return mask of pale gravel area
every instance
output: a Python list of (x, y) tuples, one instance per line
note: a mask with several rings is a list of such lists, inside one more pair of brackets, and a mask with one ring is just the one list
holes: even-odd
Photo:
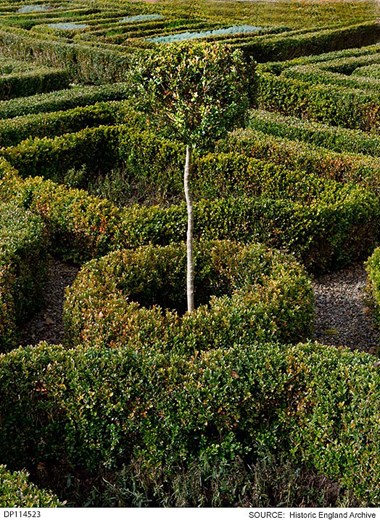
[(375, 322), (372, 310), (368, 302), (368, 295), (366, 291), (366, 273), (362, 263), (357, 263), (346, 268), (333, 273), (321, 276), (314, 280), (313, 285), (315, 300), (315, 334), (314, 339), (321, 343), (336, 346), (343, 346), (371, 353), (376, 353), (380, 344), (380, 334)]
[(48, 267), (48, 277), (47, 282), (44, 288), (44, 306), (30, 321), (22, 326), (20, 332), (19, 344), (24, 346), (27, 345), (34, 345), (41, 341), (46, 341), (52, 344), (59, 344), (63, 341), (64, 333), (62, 314), (65, 288), (73, 283), (79, 270), (77, 267), (68, 264), (56, 259), (50, 259)]

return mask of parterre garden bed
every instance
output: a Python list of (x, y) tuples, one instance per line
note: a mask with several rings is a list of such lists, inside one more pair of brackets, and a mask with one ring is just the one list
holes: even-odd
[[(0, 325), (0, 463), (9, 467), (0, 471), (0, 505), (98, 505), (102, 506), (157, 505), (277, 505), (287, 500), (286, 505), (378, 505), (380, 501), (379, 370), (372, 355), (312, 343), (313, 303), (310, 275), (334, 270), (374, 254), (368, 265), (374, 299), (379, 300), (380, 176), (379, 26), (371, 3), (303, 4), (305, 25), (297, 15), (285, 24), (286, 2), (253, 8), (245, 3), (228, 4), (222, 17), (211, 4), (195, 5), (192, 14), (183, 3), (75, 2), (52, 2), (48, 4), (0, 3)], [(185, 262), (186, 208), (182, 199), (183, 142), (132, 103), (129, 73), (139, 59), (159, 51), (160, 45), (184, 39), (211, 40), (241, 49), (246, 59), (261, 62), (251, 73), (249, 122), (194, 157), (192, 188), (194, 197), (196, 309), (191, 315), (185, 312)], [(17, 348), (20, 326), (38, 308), (49, 253), (82, 267), (65, 298), (65, 345), (42, 344)], [(39, 487), (53, 489), (60, 499), (27, 483), (24, 467)], [(318, 24), (310, 14), (310, 5), (318, 11)]]

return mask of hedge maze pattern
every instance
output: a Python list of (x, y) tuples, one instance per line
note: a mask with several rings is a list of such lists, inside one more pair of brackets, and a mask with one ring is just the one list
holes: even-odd
[[(305, 23), (307, 16), (284, 23), (285, 4), (271, 5), (271, 14), (260, 4), (254, 13), (242, 2), (226, 5), (223, 16), (211, 5), (195, 5), (191, 14), (184, 3), (72, 2), (52, 1), (48, 3), (0, 2), (0, 464), (0, 501), (3, 506), (101, 505), (273, 505), (246, 493), (262, 460), (289, 461), (339, 484), (338, 503), (378, 506), (380, 499), (379, 373), (372, 355), (312, 343), (313, 302), (310, 277), (370, 257), (367, 266), (374, 303), (380, 307), (380, 201), (380, 30), (371, 3), (334, 3), (338, 22), (332, 23), (329, 2), (318, 6), (319, 24)], [(184, 303), (186, 212), (182, 192), (183, 143), (133, 104), (128, 77), (137, 59), (159, 51), (161, 45), (186, 39), (222, 43), (242, 51), (246, 59), (258, 62), (252, 77), (252, 97), (246, 127), (233, 131), (207, 152), (195, 154), (192, 176), (196, 247), (196, 311), (186, 315)], [(67, 293), (64, 307), (65, 345), (40, 344), (18, 349), (18, 328), (39, 307), (49, 253), (83, 268)], [(40, 487), (52, 488), (60, 499), (28, 482), (24, 467)]]

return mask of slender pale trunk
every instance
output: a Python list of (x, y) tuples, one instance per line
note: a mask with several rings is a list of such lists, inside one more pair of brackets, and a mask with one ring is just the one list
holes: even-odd
[(184, 187), (187, 209), (188, 220), (187, 235), (187, 304), (188, 312), (192, 312), (194, 309), (194, 274), (193, 251), (193, 210), (189, 186), (189, 181), (190, 175), (192, 154), (191, 153), (191, 149), (188, 145), (186, 148), (186, 158), (184, 174)]

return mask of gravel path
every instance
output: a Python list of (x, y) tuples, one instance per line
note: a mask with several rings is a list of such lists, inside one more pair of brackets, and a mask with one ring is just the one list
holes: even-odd
[(62, 342), (64, 334), (62, 316), (62, 312), (65, 288), (73, 283), (79, 269), (55, 259), (51, 259), (48, 268), (48, 278), (44, 295), (45, 304), (42, 310), (35, 315), (32, 319), (21, 328), (20, 333), (20, 345), (32, 345), (42, 341), (47, 341), (52, 344), (58, 344)]
[(362, 263), (358, 263), (334, 273), (321, 276), (314, 281), (313, 285), (316, 302), (315, 331), (314, 339), (324, 344), (337, 346), (341, 345), (372, 353), (376, 353), (380, 344), (380, 334), (377, 329), (371, 310), (366, 303), (366, 274)]

